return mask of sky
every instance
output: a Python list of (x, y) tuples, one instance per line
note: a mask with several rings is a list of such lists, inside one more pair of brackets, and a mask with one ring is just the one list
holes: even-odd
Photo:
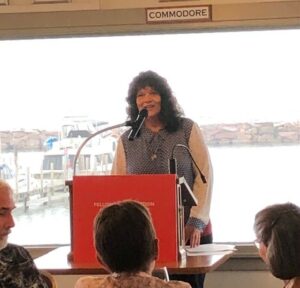
[(116, 124), (126, 121), (126, 104), (125, 99), (130, 81), (141, 71), (154, 70), (166, 78), (186, 115), (202, 124), (224, 122), (259, 121), (293, 121), (300, 120), (300, 108), (299, 101), (300, 87), (298, 83), (300, 62), (300, 45), (299, 40), (300, 30), (274, 30), (268, 31), (223, 32), (188, 34), (93, 37), (58, 39), (12, 40), (0, 41), (0, 63), (1, 99), (0, 130), (25, 129), (58, 130), (64, 116), (78, 116), (87, 115), (91, 118)]

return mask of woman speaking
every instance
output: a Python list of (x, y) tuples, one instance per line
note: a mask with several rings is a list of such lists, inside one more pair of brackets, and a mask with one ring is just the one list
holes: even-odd
[[(212, 242), (212, 231), (209, 217), (212, 189), (212, 169), (209, 154), (199, 127), (195, 122), (183, 116), (183, 112), (178, 104), (166, 79), (152, 71), (142, 72), (133, 79), (129, 86), (128, 95), (126, 99), (128, 104), (127, 110), (128, 120), (133, 121), (138, 118), (140, 111), (146, 109), (148, 113), (144, 121), (138, 121), (142, 124), (136, 136), (132, 137), (130, 129), (123, 133), (119, 139), (112, 169), (112, 174), (122, 175), (127, 174), (160, 174), (169, 173), (169, 160), (174, 157), (177, 161), (177, 173), (178, 177), (184, 177), (198, 201), (198, 205), (193, 207), (185, 206), (185, 234), (186, 240), (191, 247)], [(189, 282), (193, 287), (202, 288), (205, 275), (175, 275), (170, 278)], [(200, 178), (202, 173), (204, 177)]]

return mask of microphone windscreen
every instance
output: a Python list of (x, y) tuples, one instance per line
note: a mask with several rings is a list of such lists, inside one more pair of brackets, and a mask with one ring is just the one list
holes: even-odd
[(147, 118), (148, 114), (148, 110), (145, 108), (143, 108), (139, 113), (140, 116), (144, 118)]

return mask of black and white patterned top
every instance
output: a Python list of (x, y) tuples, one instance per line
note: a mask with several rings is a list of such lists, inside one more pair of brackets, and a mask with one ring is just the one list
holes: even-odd
[[(160, 174), (169, 173), (169, 159), (173, 156), (177, 161), (177, 173), (179, 177), (183, 176), (192, 190), (198, 201), (198, 206), (194, 207), (187, 207), (185, 210), (186, 218), (190, 224), (202, 229), (206, 226), (209, 220), (209, 213), (211, 197), (211, 168), (209, 156), (201, 131), (197, 124), (188, 118), (182, 118), (181, 127), (175, 132), (169, 132), (163, 129), (155, 134), (144, 126), (141, 128), (139, 136), (131, 142), (128, 139), (129, 130), (123, 133), (119, 140), (111, 174)], [(203, 184), (187, 150), (182, 147), (176, 147), (172, 156), (172, 152), (177, 143), (187, 146), (190, 150), (195, 161), (202, 172), (206, 176), (207, 184)]]
[(12, 244), (8, 244), (5, 248), (0, 251), (0, 288), (48, 288), (48, 286), (41, 277), (39, 272), (34, 263), (32, 258), (27, 250), (23, 247)]

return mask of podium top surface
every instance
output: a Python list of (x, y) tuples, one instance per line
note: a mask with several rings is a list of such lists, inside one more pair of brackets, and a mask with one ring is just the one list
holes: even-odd
[[(42, 256), (35, 259), (35, 263), (38, 269), (46, 270), (52, 274), (57, 275), (69, 275), (92, 274), (105, 274), (109, 273), (100, 265), (92, 264), (81, 264), (77, 263), (75, 264), (71, 261), (68, 260), (70, 251), (70, 246), (63, 246), (58, 248), (57, 248), (46, 254)], [(169, 274), (194, 274), (212, 272), (229, 259), (233, 252), (225, 252), (221, 254), (200, 256), (187, 256), (186, 261), (180, 261), (172, 263), (163, 263), (156, 267), (158, 268), (163, 267), (167, 267)]]

